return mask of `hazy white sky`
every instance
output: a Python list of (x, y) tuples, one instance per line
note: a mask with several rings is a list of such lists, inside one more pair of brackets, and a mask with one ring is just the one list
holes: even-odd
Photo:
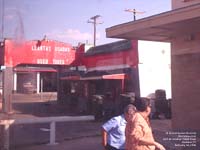
[[(171, 0), (154, 0), (152, 1), (148, 0), (0, 0), (0, 19), (1, 17), (0, 26), (1, 26), (0, 31), (2, 33), (2, 21), (4, 21), (4, 26), (3, 38), (13, 38), (20, 37), (29, 40), (42, 39), (46, 34), (48, 38), (69, 43), (76, 46), (78, 42), (86, 42), (93, 43), (93, 25), (86, 22), (93, 16), (98, 15), (102, 16), (98, 21), (104, 23), (97, 25), (97, 45), (98, 45), (110, 42), (114, 40), (106, 38), (105, 31), (106, 28), (119, 24), (131, 21), (133, 20), (133, 14), (128, 12), (123, 11), (126, 9), (135, 9), (146, 13), (135, 16), (138, 19), (168, 11), (171, 9)], [(2, 14), (3, 8), (3, 1), (4, 1), (4, 18)]]
[(155, 42), (145, 41), (139, 41), (138, 47), (139, 55), (139, 68), (140, 88), (141, 96), (145, 97), (152, 93), (153, 93), (158, 89), (164, 89), (166, 92), (166, 96), (167, 98), (171, 98), (171, 59), (170, 55), (171, 55), (170, 47), (170, 43)]

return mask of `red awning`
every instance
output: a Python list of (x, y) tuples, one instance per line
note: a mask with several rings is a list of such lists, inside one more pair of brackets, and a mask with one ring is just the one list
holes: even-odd
[(109, 75), (106, 75), (98, 76), (84, 77), (79, 80), (97, 80), (110, 79), (114, 80), (115, 78), (115, 80), (119, 79), (117, 80), (122, 79), (127, 79), (128, 77), (128, 75), (126, 74), (113, 74)]
[(111, 75), (103, 75), (102, 78), (105, 79), (127, 79), (129, 76), (126, 74), (113, 74)]

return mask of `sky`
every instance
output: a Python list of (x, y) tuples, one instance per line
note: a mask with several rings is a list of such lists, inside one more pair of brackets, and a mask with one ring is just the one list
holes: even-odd
[(102, 24), (97, 24), (96, 28), (96, 45), (100, 45), (111, 42), (116, 41), (116, 39), (106, 38), (106, 28), (120, 24), (132, 21), (133, 19), (133, 14), (129, 12), (123, 11), (126, 9), (135, 9), (140, 12), (145, 12), (145, 13), (136, 15), (136, 19), (139, 19), (158, 14), (167, 11), (171, 10), (171, 0), (103, 0), (0, 0), (0, 27), (1, 38), (15, 38), (29, 40), (38, 40), (42, 39), (46, 35), (48, 39), (69, 43), (75, 46), (79, 43), (86, 43), (93, 44), (93, 24), (88, 22), (90, 18), (96, 15), (100, 15), (101, 17), (97, 19), (97, 22)]

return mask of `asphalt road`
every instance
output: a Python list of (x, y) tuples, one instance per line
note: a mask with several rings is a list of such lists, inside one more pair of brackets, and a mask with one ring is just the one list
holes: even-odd
[(96, 136), (94, 137), (87, 137), (76, 139), (68, 140), (62, 141), (64, 142), (59, 143), (56, 145), (48, 145), (44, 144), (40, 145), (27, 146), (19, 147), (12, 150), (103, 150), (103, 147), (101, 145), (101, 138), (100, 136)]
[[(12, 125), (10, 129), (10, 140), (11, 148), (14, 150), (18, 148), (19, 147), (28, 147), (34, 145), (45, 145), (50, 142), (49, 128), (49, 124), (44, 123), (46, 124), (32, 124), (16, 125)], [(82, 121), (78, 122), (69, 122), (57, 123), (56, 126), (56, 142), (61, 143), (72, 140), (78, 140), (82, 138), (95, 137), (100, 136), (101, 132), (101, 127), (102, 123), (101, 122), (87, 121)]]

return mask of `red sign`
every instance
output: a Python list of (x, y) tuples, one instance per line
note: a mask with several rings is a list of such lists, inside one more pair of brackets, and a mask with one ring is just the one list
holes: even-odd
[(15, 66), (19, 64), (38, 64), (65, 65), (69, 65), (73, 63), (75, 59), (75, 56), (76, 52), (70, 44), (62, 43), (63, 42), (49, 41), (30, 41), (22, 43), (18, 43), (11, 40), (5, 40), (5, 50), (4, 48), (5, 53), (4, 57), (5, 57), (4, 65), (7, 66)]

